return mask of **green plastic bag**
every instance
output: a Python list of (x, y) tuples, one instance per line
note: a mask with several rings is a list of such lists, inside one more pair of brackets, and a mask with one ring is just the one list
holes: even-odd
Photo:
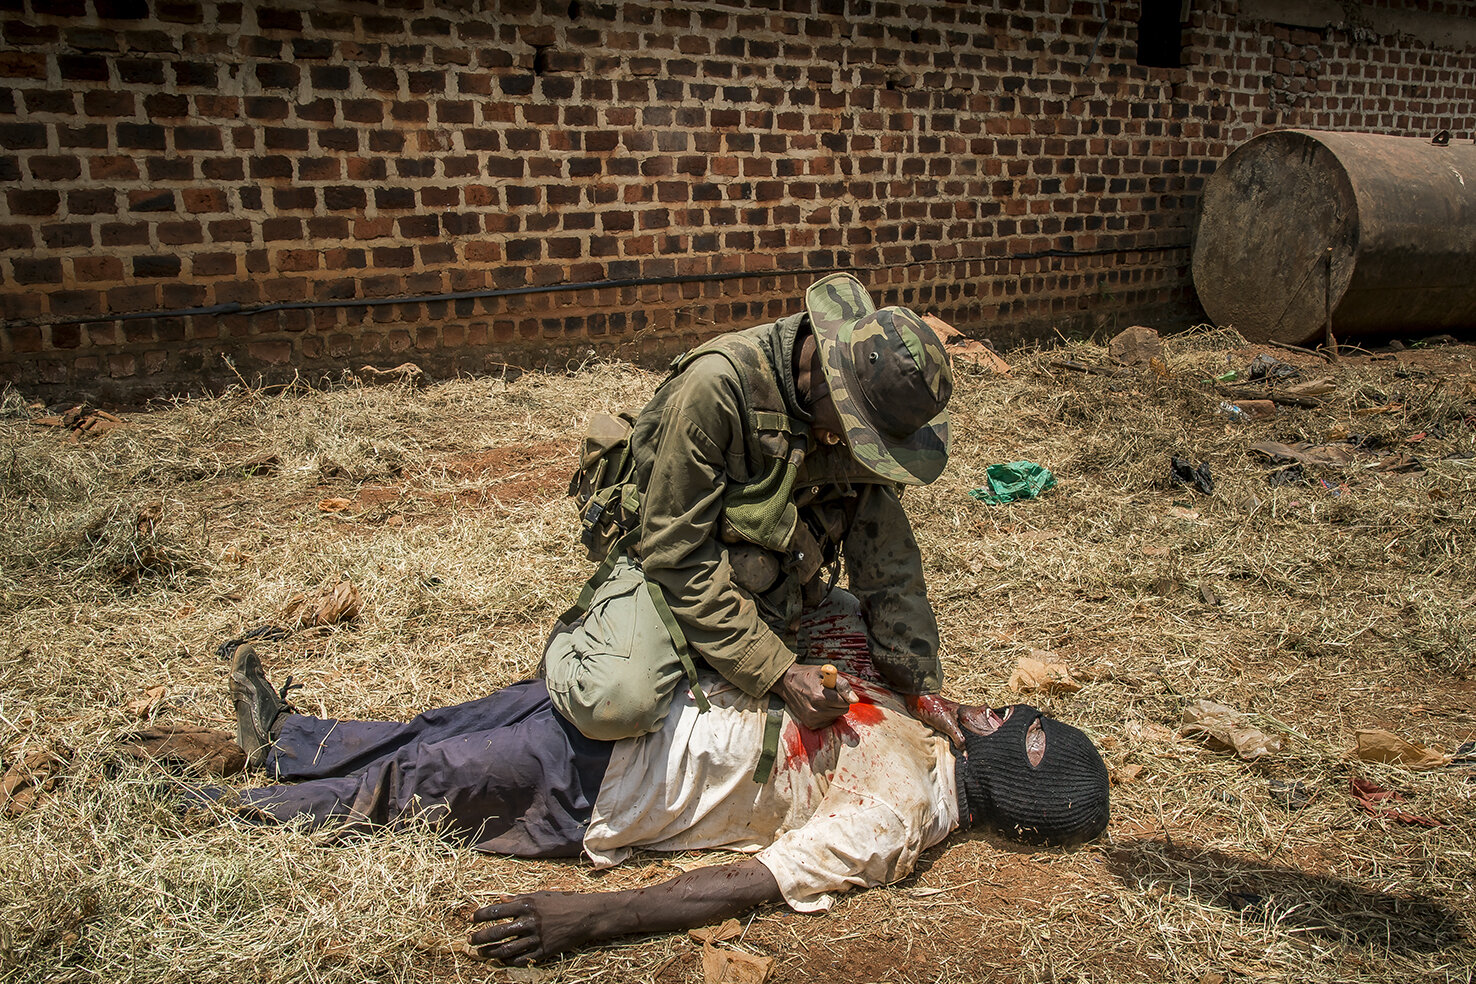
[(1054, 475), (1041, 465), (1027, 461), (1016, 461), (1006, 464), (995, 464), (988, 467), (987, 472), (988, 487), (970, 490), (970, 496), (988, 504), (1003, 504), (1036, 497), (1054, 485), (1056, 481)]

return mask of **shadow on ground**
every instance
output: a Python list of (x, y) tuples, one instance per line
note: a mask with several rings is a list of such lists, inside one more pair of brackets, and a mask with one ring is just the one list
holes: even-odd
[(1120, 844), (1105, 852), (1108, 869), (1128, 887), (1140, 891), (1162, 890), (1238, 914), (1244, 920), (1276, 924), (1297, 934), (1352, 946), (1371, 947), (1408, 955), (1439, 952), (1466, 940), (1460, 912), (1430, 899), (1383, 891), (1367, 885), (1290, 868), (1266, 866), (1244, 858), (1190, 844), (1169, 844), (1159, 841), (1143, 840)]

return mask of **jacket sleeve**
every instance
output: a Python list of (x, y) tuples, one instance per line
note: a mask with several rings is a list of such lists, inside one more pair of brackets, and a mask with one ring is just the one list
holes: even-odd
[(796, 656), (763, 621), (752, 598), (734, 584), (727, 551), (719, 536), (724, 490), (734, 474), (747, 478), (740, 383), (725, 358), (716, 355), (695, 361), (674, 383), (681, 388), (666, 401), (653, 437), (656, 443), (651, 471), (641, 504), (639, 553), (645, 577), (662, 585), (668, 605), (687, 637), (690, 647), (720, 674), (751, 696), (763, 696), (794, 661)]
[(860, 499), (844, 543), (849, 588), (860, 600), (862, 614), (872, 639), (872, 664), (888, 687), (904, 694), (939, 693), (943, 680), (936, 617), (927, 596), (920, 552), (896, 488), (889, 485), (859, 485)]

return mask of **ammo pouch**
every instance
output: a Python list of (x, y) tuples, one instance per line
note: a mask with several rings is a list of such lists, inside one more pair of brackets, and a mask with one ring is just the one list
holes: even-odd
[(591, 561), (602, 562), (622, 533), (623, 529), (633, 527), (638, 508), (638, 494), (631, 480), (634, 470), (634, 460), (628, 442), (636, 418), (633, 412), (623, 411), (617, 415), (601, 413), (592, 418), (582, 446), (579, 466), (571, 478), (567, 494), (575, 499), (580, 513), (580, 539)]

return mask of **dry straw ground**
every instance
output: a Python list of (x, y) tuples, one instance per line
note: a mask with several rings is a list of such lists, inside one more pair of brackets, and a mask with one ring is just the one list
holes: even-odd
[[(1034, 652), (1096, 674), (1078, 693), (1038, 699), (1100, 740), (1118, 778), (1109, 837), (1075, 853), (1023, 851), (986, 836), (958, 837), (926, 855), (922, 871), (900, 886), (851, 894), (827, 918), (760, 910), (737, 945), (777, 959), (777, 981), (1470, 981), (1475, 955), (1472, 893), (1476, 782), (1458, 767), (1418, 773), (1345, 761), (1355, 728), (1379, 725), (1448, 753), (1472, 738), (1476, 515), (1472, 349), (1455, 346), (1340, 362), (1276, 353), (1337, 385), (1318, 408), (1283, 407), (1273, 421), (1242, 422), (1223, 415), (1209, 377), (1244, 367), (1258, 351), (1227, 332), (1180, 335), (1158, 368), (1090, 374), (1059, 365), (1108, 366), (1105, 350), (1087, 344), (1015, 356), (1013, 377), (961, 372), (955, 403), (956, 456), (942, 480), (905, 498), (924, 547), (953, 696), (1005, 704), (1015, 661)], [(40, 807), (0, 820), (0, 979), (11, 981), (696, 981), (698, 947), (684, 935), (632, 939), (543, 968), (515, 971), (474, 962), (457, 950), (472, 906), (501, 892), (546, 887), (601, 889), (646, 884), (714, 857), (646, 855), (613, 873), (477, 856), (424, 831), (351, 839), (179, 814), (163, 770), (120, 754), (115, 739), (149, 721), (229, 728), (219, 641), (273, 618), (296, 592), (347, 576), (363, 594), (359, 619), (261, 647), (270, 668), (299, 678), (304, 709), (333, 716), (397, 717), (485, 692), (531, 672), (547, 626), (586, 574), (562, 492), (583, 422), (595, 411), (639, 404), (657, 377), (618, 364), (563, 373), (374, 389), (347, 382), (223, 395), (125, 415), (126, 426), (73, 444), (11, 392), (0, 415), (0, 751), (5, 769), (47, 750), (62, 760)], [(1351, 432), (1420, 458), (1423, 471), (1382, 472), (1372, 450), (1338, 471), (1306, 469), (1311, 484), (1270, 485), (1255, 440), (1314, 441)], [(1249, 764), (1176, 734), (1184, 705), (1202, 697), (1237, 707), (1286, 744), (1280, 754)], [(1040, 500), (991, 508), (968, 498), (989, 464), (1021, 458), (1048, 465), (1060, 483)], [(1347, 790), (1354, 775), (1406, 794), (1399, 808), (1441, 824), (1414, 826), (1358, 811)], [(1166, 482), (1172, 454), (1208, 463), (1217, 485), (1209, 497)], [(1270, 781), (1303, 782), (1311, 802), (1289, 810), (1270, 793)]]

